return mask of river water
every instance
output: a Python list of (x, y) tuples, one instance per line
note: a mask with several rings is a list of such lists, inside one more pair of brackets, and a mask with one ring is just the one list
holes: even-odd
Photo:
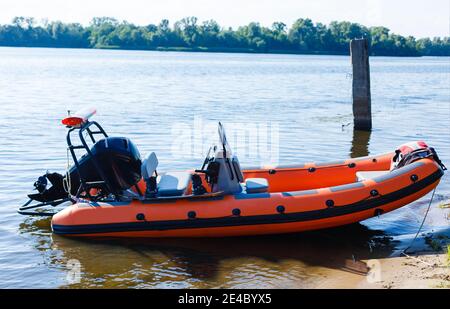
[[(415, 202), (394, 212), (347, 227), (304, 234), (224, 239), (164, 240), (77, 240), (52, 235), (48, 219), (19, 216), (15, 211), (25, 201), (34, 181), (47, 170), (63, 172), (67, 165), (65, 137), (66, 129), (59, 123), (68, 111), (94, 105), (99, 112), (95, 117), (110, 134), (131, 137), (143, 154), (156, 151), (160, 162), (159, 170), (199, 168), (203, 159), (206, 141), (216, 139), (215, 123), (220, 120), (230, 132), (254, 128), (266, 128), (269, 135), (265, 152), (248, 141), (236, 142), (237, 152), (243, 167), (272, 163), (287, 164), (338, 159), (386, 152), (407, 141), (424, 140), (436, 148), (444, 163), (450, 164), (450, 58), (371, 58), (373, 129), (371, 133), (353, 132), (352, 123), (350, 59), (345, 56), (322, 56), (164, 52), (21, 48), (0, 48), (0, 288), (115, 287), (153, 287), (157, 288), (222, 287), (228, 288), (279, 287), (313, 287), (327, 279), (329, 271), (358, 272), (356, 261), (386, 257), (393, 254), (414, 236), (430, 200), (430, 194)], [(437, 205), (450, 199), (450, 180), (448, 174), (441, 179), (424, 232), (449, 231), (448, 213)]]

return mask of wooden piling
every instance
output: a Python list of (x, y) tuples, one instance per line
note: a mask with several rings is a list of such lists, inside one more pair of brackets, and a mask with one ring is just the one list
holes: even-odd
[(368, 131), (372, 130), (371, 105), (370, 76), (369, 59), (369, 51), (367, 39), (355, 39), (350, 41), (350, 48), (351, 60), (353, 71), (353, 80), (352, 85), (353, 103), (354, 129), (359, 130)]

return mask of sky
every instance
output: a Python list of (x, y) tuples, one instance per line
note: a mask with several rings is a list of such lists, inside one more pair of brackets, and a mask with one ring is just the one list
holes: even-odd
[(440, 36), (450, 36), (450, 0), (294, 0), (157, 0), (128, 0), (124, 1), (102, 0), (0, 0), (0, 24), (10, 23), (14, 16), (30, 16), (38, 19), (59, 20), (66, 22), (78, 22), (87, 25), (93, 16), (107, 16), (141, 25), (156, 23), (165, 18), (173, 22), (187, 16), (197, 16), (200, 21), (211, 19), (218, 21), (220, 25), (228, 27), (236, 27), (254, 21), (260, 22), (263, 26), (269, 26), (275, 21), (281, 21), (290, 26), (297, 18), (310, 18), (315, 22), (321, 22), (327, 24), (333, 20), (357, 22), (367, 26), (385, 26), (395, 33), (407, 36), (412, 35), (418, 38)]

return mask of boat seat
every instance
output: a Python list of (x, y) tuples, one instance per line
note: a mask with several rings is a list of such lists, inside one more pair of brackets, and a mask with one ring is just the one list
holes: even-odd
[(368, 179), (372, 179), (376, 177), (384, 175), (390, 173), (390, 171), (384, 170), (380, 171), (362, 171), (356, 172), (356, 180), (359, 181), (363, 181)]
[(153, 152), (151, 152), (148, 156), (142, 163), (141, 168), (141, 172), (143, 179), (147, 179), (151, 177), (156, 170), (158, 163), (159, 163), (155, 153)]
[(245, 182), (246, 192), (249, 193), (263, 193), (268, 191), (268, 183), (267, 179), (263, 178), (247, 178)]
[(174, 172), (168, 172), (158, 177), (159, 181), (157, 187), (158, 196), (179, 196), (183, 195), (186, 191), (190, 182), (191, 178), (191, 174), (187, 172), (181, 172), (178, 171)]

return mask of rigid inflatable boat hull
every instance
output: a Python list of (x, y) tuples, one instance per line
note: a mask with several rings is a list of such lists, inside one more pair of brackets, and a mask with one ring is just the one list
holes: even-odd
[[(442, 169), (431, 159), (422, 159), (387, 174), (360, 182), (350, 182), (356, 171), (364, 171), (388, 169), (392, 158), (392, 154), (347, 160), (339, 163), (319, 164), (309, 164), (299, 167), (286, 167), (273, 169), (251, 170), (244, 171), (245, 177), (266, 177), (270, 185), (270, 193), (238, 194), (194, 199), (156, 199), (144, 201), (102, 203), (86, 202), (72, 205), (55, 215), (52, 220), (52, 229), (55, 234), (74, 236), (98, 237), (102, 236), (117, 237), (219, 237), (290, 233), (334, 227), (358, 222), (391, 211), (408, 204), (427, 194), (437, 186), (443, 173)], [(308, 188), (294, 192), (288, 190), (302, 185), (301, 181), (319, 189)], [(319, 182), (323, 183), (331, 186), (321, 188)], [(348, 184), (332, 186), (343, 182)], [(274, 192), (284, 187), (282, 192)], [(337, 179), (331, 178), (334, 172)]]

